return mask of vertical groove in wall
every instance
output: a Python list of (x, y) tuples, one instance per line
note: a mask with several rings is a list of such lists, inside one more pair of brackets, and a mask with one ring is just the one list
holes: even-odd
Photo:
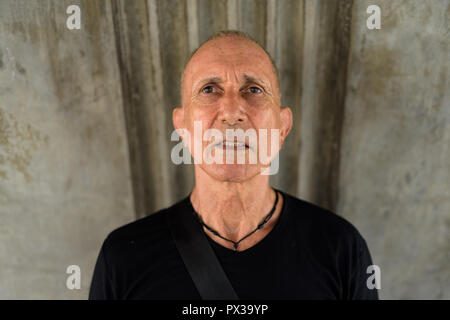
[(239, 28), (239, 19), (238, 4), (238, 0), (228, 0), (227, 3), (227, 28), (229, 29), (238, 30)]
[(188, 30), (189, 42), (189, 51), (192, 52), (199, 46), (199, 42), (198, 19), (198, 6), (197, 0), (188, 0), (187, 11)]
[(167, 129), (166, 124), (170, 115), (164, 103), (163, 76), (161, 53), (160, 36), (158, 18), (158, 4), (156, 0), (148, 0), (147, 4), (148, 30), (150, 38), (149, 41), (151, 45), (149, 49), (151, 54), (151, 69), (153, 72), (149, 77), (149, 86), (154, 90), (151, 94), (152, 98), (152, 105), (147, 107), (152, 118), (147, 119), (154, 128), (155, 133), (152, 143), (156, 142), (159, 147), (157, 153), (152, 154), (154, 162), (147, 164), (153, 167), (153, 175), (158, 177), (157, 181), (151, 181), (149, 176), (146, 183), (158, 183), (158, 190), (159, 206), (168, 206), (172, 200), (171, 191), (171, 175), (169, 171), (170, 152), (169, 147), (169, 138), (167, 135)]
[(316, 144), (316, 136), (314, 124), (320, 121), (317, 114), (317, 104), (315, 100), (316, 96), (315, 85), (316, 87), (316, 61), (317, 21), (318, 1), (314, 0), (305, 0), (304, 5), (304, 29), (303, 62), (302, 60), (303, 68), (302, 76), (303, 80), (303, 94), (301, 98), (302, 114), (303, 121), (299, 124), (301, 127), (301, 151), (298, 166), (299, 166), (297, 194), (307, 200), (314, 200), (312, 189), (310, 187), (314, 182), (315, 170), (312, 170), (311, 165), (314, 161), (314, 147)]
[(144, 155), (140, 151), (142, 144), (140, 137), (139, 123), (137, 120), (139, 117), (138, 111), (132, 106), (132, 94), (130, 86), (132, 79), (132, 75), (130, 72), (129, 60), (127, 56), (127, 47), (128, 39), (127, 34), (126, 19), (121, 7), (119, 0), (112, 0), (112, 6), (113, 22), (118, 63), (119, 67), (121, 84), (123, 109), (129, 149), (129, 158), (135, 213), (136, 217), (142, 216), (147, 209), (146, 202), (146, 198), (147, 192), (145, 183), (143, 183), (142, 177), (146, 176), (147, 166)]
[[(162, 83), (164, 95), (164, 101), (163, 108), (167, 115), (166, 128), (164, 132), (167, 136), (167, 145), (173, 145), (170, 141), (170, 134), (173, 130), (173, 125), (171, 120), (171, 116), (174, 108), (181, 106), (180, 82), (180, 78), (186, 58), (189, 54), (189, 32), (188, 27), (187, 4), (185, 1), (167, 0), (159, 0), (157, 13), (158, 17), (159, 39), (161, 50)], [(171, 198), (174, 200), (187, 196), (190, 190), (193, 186), (193, 169), (192, 165), (175, 165), (170, 160), (168, 164), (169, 169), (172, 174), (171, 181), (171, 186), (176, 186), (171, 189)]]
[(127, 162), (129, 168), (131, 193), (132, 197), (131, 201), (134, 217), (137, 217), (137, 213), (139, 209), (137, 207), (136, 200), (137, 194), (136, 190), (136, 186), (134, 186), (133, 171), (133, 165), (131, 161), (131, 149), (128, 132), (129, 128), (128, 129), (127, 117), (125, 113), (125, 105), (124, 92), (122, 82), (122, 71), (121, 64), (123, 64), (123, 60), (120, 54), (120, 38), (118, 32), (119, 27), (115, 21), (115, 17), (119, 16), (118, 15), (117, 9), (117, 3), (114, 1), (105, 3), (106, 6), (109, 6), (109, 11), (110, 17), (112, 24), (113, 29), (112, 36), (113, 34), (114, 51), (115, 59), (117, 63), (118, 77), (120, 82), (118, 86), (120, 90), (120, 100), (119, 105), (122, 107), (118, 109), (123, 113), (123, 124), (125, 131), (125, 139), (127, 154), (128, 155)]
[(266, 1), (259, 0), (255, 1), (239, 1), (238, 4), (237, 11), (239, 16), (238, 25), (239, 30), (244, 32), (248, 34), (254, 38), (259, 44), (265, 47), (266, 43), (266, 36), (265, 38), (267, 20), (266, 22), (267, 10), (267, 5)]
[(213, 1), (207, 0), (197, 0), (198, 4), (198, 12), (197, 14), (198, 18), (199, 31), (199, 40), (201, 43), (207, 40), (210, 35), (221, 30), (227, 29), (227, 0), (217, 0)]
[(277, 38), (276, 35), (276, 16), (277, 18), (276, 9), (276, 0), (267, 0), (266, 17), (266, 36), (265, 43), (266, 49), (270, 54), (275, 61), (277, 60), (276, 53)]
[(331, 210), (335, 210), (338, 196), (340, 149), (347, 77), (347, 65), (349, 57), (349, 47), (352, 0), (344, 0), (336, 2), (321, 1), (315, 2), (307, 1), (306, 10), (307, 20), (306, 24), (307, 32), (305, 47), (306, 68), (303, 75), (305, 85), (308, 96), (304, 96), (302, 101), (304, 105), (302, 137), (303, 144), (301, 161), (300, 162), (302, 175), (301, 186), (301, 193), (306, 199)]
[(292, 110), (294, 121), (292, 129), (284, 142), (279, 156), (281, 165), (280, 166), (279, 173), (271, 178), (271, 182), (277, 187), (281, 188), (292, 194), (296, 194), (298, 181), (297, 178), (299, 168), (291, 163), (298, 163), (298, 159), (300, 151), (300, 133), (299, 128), (300, 110), (301, 106), (299, 102), (302, 92), (302, 81), (301, 77), (302, 63), (303, 32), (304, 28), (303, 23), (303, 1), (293, 0), (287, 0), (282, 2), (274, 2), (275, 8), (268, 11), (276, 15), (276, 18), (269, 18), (269, 21), (275, 19), (275, 32), (276, 42), (272, 44), (274, 47), (272, 54), (279, 70), (280, 76), (281, 101), (283, 107), (288, 107)]
[[(277, 9), (276, 0), (266, 0), (266, 14), (265, 47), (266, 49), (271, 56), (273, 60), (278, 66), (277, 45), (277, 36), (276, 38), (277, 30)], [(270, 184), (278, 188), (287, 190), (283, 188), (281, 181), (280, 175), (279, 173), (270, 177)], [(281, 168), (281, 161), (279, 161), (280, 165)]]
[[(289, 146), (292, 150), (286, 160), (286, 163), (290, 163), (297, 164), (301, 153), (301, 132), (302, 112), (301, 98), (304, 92), (303, 86), (304, 84), (302, 76), (304, 67), (303, 60), (303, 50), (305, 33), (304, 24), (304, 11), (305, 7), (304, 0), (302, 0), (296, 7), (295, 13), (296, 17), (292, 17), (293, 21), (299, 21), (294, 24), (297, 31), (295, 33), (295, 40), (293, 44), (295, 55), (295, 61), (292, 67), (294, 75), (292, 77), (294, 81), (294, 86), (293, 97), (289, 106), (292, 110), (294, 119), (296, 119), (296, 124), (291, 128), (292, 139)], [(297, 195), (299, 181), (297, 178), (299, 175), (299, 166), (295, 165), (295, 170), (292, 171), (292, 174), (288, 173), (290, 181), (289, 191)]]
[[(190, 53), (192, 52), (200, 46), (199, 17), (199, 0), (188, 0), (186, 7), (187, 15), (186, 19), (188, 34), (188, 50), (183, 58), (181, 62), (181, 67), (179, 72), (180, 76), (184, 68), (185, 63)], [(195, 184), (194, 169), (193, 164), (185, 165), (181, 168), (179, 168), (179, 172), (182, 172), (185, 183), (184, 187), (182, 188), (182, 192), (186, 193), (185, 195), (191, 191)], [(182, 107), (181, 97), (178, 106)], [(180, 96), (181, 94), (181, 82), (180, 84)], [(184, 152), (189, 152), (186, 148)]]
[(334, 38), (337, 45), (337, 53), (334, 57), (334, 72), (337, 76), (336, 82), (330, 87), (335, 88), (334, 96), (338, 104), (338, 109), (334, 121), (334, 127), (331, 134), (334, 140), (330, 149), (332, 153), (330, 163), (329, 179), (331, 187), (330, 193), (329, 206), (332, 210), (336, 212), (339, 196), (339, 183), (340, 159), (344, 117), (345, 111), (345, 106), (347, 83), (347, 75), (351, 52), (351, 26), (352, 18), (353, 0), (349, 0), (339, 2), (338, 9), (335, 14), (335, 18), (338, 22), (338, 28), (333, 29), (335, 30)]

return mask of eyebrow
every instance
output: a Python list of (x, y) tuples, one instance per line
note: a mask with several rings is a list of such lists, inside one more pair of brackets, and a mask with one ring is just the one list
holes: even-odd
[(221, 83), (225, 81), (222, 78), (215, 76), (211, 77), (209, 77), (196, 81), (193, 87), (193, 88), (197, 88), (201, 83), (202, 85), (208, 83)]
[(245, 81), (245, 85), (250, 84), (248, 83), (253, 83), (260, 84), (265, 87), (270, 89), (270, 84), (258, 77), (253, 76), (245, 74), (243, 74), (243, 77)]
[[(270, 89), (271, 88), (269, 84), (265, 81), (261, 79), (261, 78), (246, 74), (243, 74), (242, 77), (245, 80), (244, 85), (246, 85), (252, 83), (260, 84), (265, 87)], [(193, 87), (194, 88), (196, 88), (200, 86), (200, 84), (213, 83), (223, 83), (224, 81), (221, 77), (215, 76), (211, 77), (208, 77), (197, 81)]]

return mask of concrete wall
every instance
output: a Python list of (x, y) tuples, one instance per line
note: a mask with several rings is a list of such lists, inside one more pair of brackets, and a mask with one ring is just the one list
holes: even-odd
[[(127, 140), (125, 132), (113, 27), (109, 2), (84, 1), (83, 29), (78, 31), (70, 31), (65, 27), (66, 7), (75, 1), (0, 1), (0, 299), (86, 299), (94, 265), (101, 243), (110, 230), (134, 218)], [(66, 267), (73, 264), (81, 267), (81, 290), (67, 290), (66, 285)]]
[[(293, 108), (294, 127), (281, 152), (279, 174), (271, 178), (274, 186), (335, 211), (355, 224), (367, 241), (375, 262), (382, 269), (380, 298), (450, 298), (450, 185), (449, 138), (450, 134), (449, 71), (449, 25), (450, 3), (446, 0), (338, 0), (246, 0), (34, 1), (0, 1), (0, 298), (86, 298), (92, 270), (101, 242), (109, 231), (124, 223), (151, 213), (185, 196), (194, 184), (192, 167), (174, 165), (169, 161), (172, 108), (179, 105), (179, 77), (188, 53), (215, 31), (230, 28), (246, 31), (267, 48), (280, 69), (283, 105)], [(82, 291), (65, 289), (65, 268), (70, 264), (79, 264), (82, 270)], [(66, 9), (69, 4), (79, 4), (82, 11), (82, 30), (72, 31), (65, 29)], [(381, 6), (381, 30), (368, 30), (366, 7), (371, 3)]]
[(374, 32), (362, 27), (365, 23), (364, 9), (375, 1), (356, 1), (353, 11), (352, 43), (342, 139), (338, 211), (358, 226), (368, 240), (375, 260), (382, 270), (381, 298), (422, 299), (450, 299), (450, 86), (449, 81), (450, 62), (449, 33), (450, 1), (376, 1), (383, 11), (382, 29)]

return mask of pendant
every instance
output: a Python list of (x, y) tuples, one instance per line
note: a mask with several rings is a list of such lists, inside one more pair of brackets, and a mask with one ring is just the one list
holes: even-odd
[(238, 245), (238, 243), (234, 243), (234, 250), (237, 251)]

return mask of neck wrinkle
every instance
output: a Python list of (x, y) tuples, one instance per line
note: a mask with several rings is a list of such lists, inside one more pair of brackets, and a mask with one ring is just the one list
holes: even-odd
[[(275, 199), (275, 191), (268, 185), (260, 185), (257, 190), (248, 193), (249, 187), (228, 185), (219, 193), (216, 188), (203, 188), (197, 184), (191, 194), (190, 198), (192, 206), (205, 224), (216, 231), (222, 236), (233, 241), (238, 241), (255, 229), (264, 219), (273, 207)], [(277, 210), (276, 208), (274, 215), (276, 215)], [(271, 224), (269, 219), (268, 225)]]

